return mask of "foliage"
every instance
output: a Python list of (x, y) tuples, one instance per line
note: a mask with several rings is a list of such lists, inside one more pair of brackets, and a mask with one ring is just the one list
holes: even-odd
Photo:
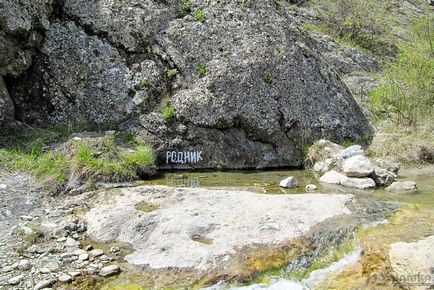
[(263, 79), (265, 83), (269, 84), (270, 85), (273, 83), (273, 79), (271, 75), (270, 74), (266, 74), (268, 75), (265, 75)]
[(197, 70), (198, 76), (205, 76), (205, 75), (207, 71), (206, 65), (204, 64), (200, 64)]
[(184, 1), (181, 6), (182, 10), (188, 13), (191, 12), (192, 7), (193, 5), (191, 1)]
[(146, 79), (143, 79), (140, 83), (141, 88), (146, 89), (148, 89), (151, 85), (150, 81)]
[[(71, 134), (71, 130), (78, 127), (72, 126), (68, 128), (62, 127), (47, 129), (26, 129), (18, 132), (14, 135), (0, 135), (0, 167), (15, 171), (25, 171), (31, 173), (40, 181), (42, 185), (50, 189), (54, 192), (61, 190), (72, 177), (90, 183), (100, 181), (117, 181), (130, 180), (137, 177), (137, 166), (148, 167), (153, 167), (155, 160), (152, 148), (144, 143), (135, 133), (118, 132), (114, 135), (108, 135), (100, 137), (65, 141), (64, 139)], [(57, 142), (57, 145), (46, 145)], [(79, 131), (83, 131), (82, 127)]]
[(199, 21), (203, 22), (205, 20), (206, 16), (205, 12), (201, 11), (203, 10), (198, 10), (198, 12), (197, 10), (195, 14), (195, 18), (198, 22)]
[(176, 118), (176, 109), (170, 105), (168, 105), (163, 111), (163, 116), (164, 120), (168, 121)]
[(166, 72), (167, 77), (170, 79), (174, 78), (177, 74), (178, 73), (177, 69), (173, 68), (175, 69), (168, 69)]
[(391, 43), (387, 39), (388, 24), (387, 26), (385, 15), (387, 15), (384, 1), (370, 0), (315, 0), (314, 2), (319, 8), (323, 23), (330, 32), (338, 37), (349, 41), (361, 47), (380, 55), (395, 55), (396, 47)]
[(420, 21), (413, 27), (413, 38), (411, 42), (403, 44), (397, 62), (390, 65), (390, 67), (384, 71), (384, 76), (380, 85), (372, 94), (370, 98), (370, 109), (378, 119), (388, 118), (397, 125), (406, 126), (416, 126), (421, 121), (433, 116), (434, 110), (434, 52), (433, 48), (434, 36), (434, 18), (431, 18)]

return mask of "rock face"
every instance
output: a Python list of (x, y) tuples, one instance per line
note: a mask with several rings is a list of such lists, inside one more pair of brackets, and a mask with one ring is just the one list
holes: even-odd
[[(163, 187), (139, 187), (123, 189), (123, 194), (117, 194), (106, 204), (98, 205), (90, 210), (85, 217), (88, 224), (88, 233), (92, 239), (103, 242), (116, 241), (131, 243), (135, 251), (125, 257), (130, 264), (148, 266), (155, 269), (172, 267), (177, 268), (193, 268), (199, 271), (212, 271), (225, 265), (236, 250), (250, 245), (277, 244), (293, 240), (305, 233), (312, 227), (327, 219), (338, 215), (351, 213), (345, 205), (352, 198), (348, 195), (307, 194), (291, 196), (283, 195), (262, 195), (248, 192), (198, 189), (174, 189)], [(143, 202), (158, 205), (157, 210), (145, 212), (136, 209), (136, 205)]]
[[(372, 128), (346, 86), (342, 83), (335, 70), (323, 58), (316, 43), (285, 10), (277, 14), (274, 0), (244, 3), (209, 0), (196, 2), (191, 13), (182, 10), (179, 1), (124, 0), (120, 1), (76, 1), (68, 0), (56, 5), (50, 0), (38, 6), (29, 1), (6, 3), (0, 14), (8, 16), (2, 23), (2, 32), (9, 42), (1, 42), (5, 49), (22, 51), (23, 57), (17, 65), (10, 56), (0, 62), (1, 74), (9, 74), (7, 84), (10, 95), (16, 106), (16, 117), (29, 123), (82, 121), (86, 120), (102, 124), (137, 119), (140, 123), (125, 122), (125, 128), (132, 128), (157, 148), (160, 166), (167, 168), (259, 168), (302, 165), (304, 144), (324, 136), (334, 141), (353, 140), (372, 135)], [(167, 152), (192, 152), (202, 153), (198, 159), (186, 158), (167, 158)], [(17, 35), (29, 37), (33, 32), (39, 41), (34, 41), (29, 49), (22, 43), (17, 44)], [(177, 115), (164, 119), (162, 112), (166, 108), (171, 108)], [(204, 11), (205, 17), (199, 20), (194, 17), (196, 11)]]
[(429, 237), (413, 243), (405, 243), (403, 242), (392, 244), (389, 253), (389, 258), (392, 270), (392, 274), (397, 282), (407, 289), (429, 289), (433, 282), (432, 270), (434, 266), (434, 236)]
[(10, 99), (8, 91), (4, 83), (3, 78), (0, 74), (0, 126), (3, 127), (8, 126), (8, 124), (11, 124), (14, 119), (14, 106), (11, 99)]

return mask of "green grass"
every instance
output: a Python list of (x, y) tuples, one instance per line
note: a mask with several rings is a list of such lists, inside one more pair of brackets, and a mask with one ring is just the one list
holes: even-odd
[(163, 114), (163, 119), (166, 121), (172, 120), (176, 118), (176, 109), (170, 105), (165, 108), (164, 107)]
[(148, 89), (151, 85), (150, 81), (146, 79), (143, 79), (140, 83), (141, 88), (146, 89)]
[(166, 76), (170, 79), (174, 78), (174, 76), (175, 78), (178, 72), (177, 69), (168, 69), (166, 72)]
[(198, 67), (197, 72), (198, 76), (200, 76), (201, 77), (206, 75), (207, 71), (207, 69), (205, 64), (200, 64)]
[(192, 11), (191, 10), (193, 5), (191, 1), (184, 1), (181, 6), (181, 7), (183, 11), (188, 13)]
[(195, 19), (198, 21), (202, 22), (205, 21), (206, 15), (206, 13), (201, 10), (197, 10), (199, 11), (196, 11), (195, 15)]
[[(90, 184), (100, 181), (125, 181), (137, 178), (137, 171), (139, 167), (154, 167), (155, 159), (152, 148), (148, 145), (135, 134), (124, 132), (118, 132), (114, 135), (103, 136), (96, 138), (84, 138), (80, 140), (71, 140), (66, 142), (66, 137), (70, 135), (72, 129), (76, 126), (69, 129), (25, 129), (13, 135), (0, 135), (0, 167), (13, 171), (23, 171), (34, 175), (41, 184), (54, 192), (60, 191), (71, 178), (79, 179)], [(46, 144), (58, 143), (55, 149)]]

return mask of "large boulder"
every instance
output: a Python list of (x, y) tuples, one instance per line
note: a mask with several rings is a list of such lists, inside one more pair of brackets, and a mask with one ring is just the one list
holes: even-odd
[[(100, 124), (128, 122), (124, 126), (135, 130), (156, 148), (160, 168), (263, 168), (288, 166), (299, 167), (303, 165), (305, 146), (322, 137), (335, 142), (360, 139), (372, 136), (372, 127), (333, 67), (323, 58), (314, 40), (283, 10), (277, 13), (275, 1), (259, 1), (240, 4), (233, 1), (196, 1), (191, 12), (183, 11), (178, 1), (127, 0), (115, 1), (78, 1), (66, 0), (58, 3), (56, 13), (52, 15), (53, 4), (48, 0), (35, 11), (42, 11), (19, 31), (42, 31), (45, 38), (38, 38), (36, 56), (33, 49), (29, 55), (33, 56), (32, 66), (20, 77), (8, 80), (8, 89), (17, 109), (17, 118), (29, 123), (92, 121)], [(25, 10), (27, 4), (12, 1), (14, 5)], [(196, 12), (202, 12), (204, 17), (195, 17)]]

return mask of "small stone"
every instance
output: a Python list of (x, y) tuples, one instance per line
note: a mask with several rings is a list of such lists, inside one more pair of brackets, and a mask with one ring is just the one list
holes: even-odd
[(313, 184), (308, 184), (305, 189), (307, 192), (312, 192), (317, 190), (317, 186)]
[(25, 221), (32, 221), (33, 219), (33, 217), (31, 216), (20, 216), (20, 220), (21, 219)]
[(11, 266), (6, 266), (2, 268), (0, 272), (5, 273), (10, 272), (16, 269), (17, 268), (15, 268)]
[(79, 246), (80, 243), (72, 238), (69, 238), (69, 236), (66, 240), (65, 245), (68, 247), (75, 247)]
[(89, 254), (85, 253), (84, 254), (80, 254), (78, 257), (79, 261), (84, 261), (89, 259)]
[(71, 236), (75, 239), (78, 239), (79, 237), (80, 236), (76, 233), (75, 233)]
[(66, 237), (61, 237), (56, 240), (58, 242), (63, 242), (67, 240)]
[(48, 268), (44, 267), (45, 268), (42, 268), (38, 271), (43, 274), (47, 274), (51, 272), (52, 271)]
[(120, 269), (118, 265), (109, 265), (104, 267), (99, 271), (99, 275), (103, 277), (107, 277), (115, 275), (119, 273), (120, 271)]
[(109, 256), (105, 255), (101, 255), (100, 258), (101, 261), (110, 261), (111, 259)]
[(7, 189), (7, 185), (5, 184), (0, 184), (0, 190), (3, 190)]
[(23, 280), (24, 276), (25, 275), (18, 275), (20, 276), (16, 276), (9, 279), (8, 282), (9, 285), (16, 285), (18, 284)]
[(35, 285), (34, 290), (39, 290), (41, 289), (50, 287), (55, 281), (53, 280), (44, 280), (39, 282)]
[(280, 180), (279, 186), (285, 188), (293, 188), (298, 186), (298, 182), (296, 178), (292, 176), (291, 176), (287, 178), (281, 181)]
[(365, 156), (364, 151), (360, 145), (354, 145), (349, 147), (348, 147), (340, 152), (339, 155), (342, 159), (346, 159), (350, 158), (354, 156)]
[(386, 190), (397, 193), (401, 193), (412, 192), (417, 190), (417, 186), (415, 182), (411, 181), (407, 181), (403, 182), (394, 182), (389, 186), (386, 189)]
[(84, 249), (87, 251), (91, 251), (93, 248), (93, 246), (91, 245), (87, 245)]
[(68, 272), (68, 276), (69, 275), (74, 278), (75, 277), (79, 276), (82, 274), (80, 272), (76, 271), (70, 271), (72, 272)]
[(21, 271), (26, 271), (30, 269), (31, 269), (32, 265), (30, 261), (26, 259), (23, 259), (22, 261), (21, 259), (18, 265), (18, 269), (23, 270)]
[(111, 247), (109, 251), (111, 251), (109, 252), (115, 254), (120, 252), (120, 248), (115, 246), (116, 247)]
[(95, 250), (91, 250), (90, 253), (90, 257), (93, 258), (98, 257), (104, 254), (103, 250), (99, 249), (93, 249)]
[(82, 254), (86, 254), (87, 252), (85, 250), (81, 249), (78, 249), (74, 251), (74, 255), (77, 255), (78, 256)]
[(33, 253), (33, 254), (38, 252), (39, 250), (37, 245), (30, 245), (32, 246), (28, 247), (26, 251), (29, 253)]
[(50, 262), (45, 266), (49, 269), (54, 272), (58, 271), (60, 268), (59, 264), (55, 261), (51, 261), (53, 262)]
[(58, 277), (58, 281), (62, 283), (68, 283), (72, 281), (72, 277), (69, 275), (67, 274), (63, 274)]

